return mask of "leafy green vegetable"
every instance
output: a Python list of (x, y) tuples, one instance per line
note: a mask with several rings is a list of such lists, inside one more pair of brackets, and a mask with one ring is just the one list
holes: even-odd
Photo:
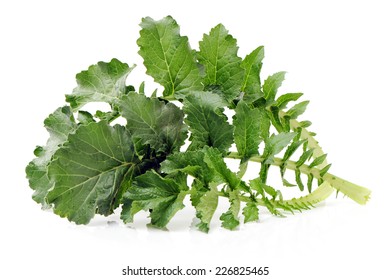
[[(69, 105), (59, 108), (47, 117), (44, 124), (50, 136), (45, 146), (38, 146), (34, 151), (35, 158), (26, 166), (26, 175), (33, 193), (33, 199), (45, 208), (52, 207), (54, 213), (78, 224), (87, 224), (97, 214), (108, 216), (121, 207), (121, 218), (124, 223), (132, 223), (137, 213), (144, 210), (150, 213), (150, 221), (153, 226), (164, 228), (185, 205), (185, 197), (189, 196), (199, 221), (196, 226), (203, 232), (209, 231), (221, 199), (227, 199), (230, 207), (218, 216), (223, 228), (233, 230), (239, 226), (242, 212), (244, 223), (258, 221), (261, 217), (259, 208), (264, 207), (273, 215), (282, 216), (311, 208), (337, 190), (360, 204), (365, 204), (370, 197), (370, 190), (347, 181), (330, 173), (327, 157), (309, 129), (311, 122), (298, 120), (304, 112), (309, 102), (300, 100), (302, 93), (279, 93), (286, 72), (279, 72), (270, 76), (262, 82), (260, 76), (264, 55), (264, 47), (258, 47), (243, 59), (238, 56), (237, 42), (221, 23), (203, 36), (197, 51), (190, 48), (187, 37), (180, 35), (179, 24), (169, 16), (157, 21), (147, 17), (142, 20), (138, 43), (147, 73), (165, 89), (147, 93), (144, 82), (136, 87), (127, 84), (128, 75), (134, 68), (116, 59), (106, 62), (99, 62), (76, 75), (77, 87), (65, 98)], [(91, 102), (106, 102), (112, 107), (109, 112), (79, 110)], [(267, 183), (271, 168), (280, 170), (280, 185)], [(282, 190), (284, 186), (295, 189), (300, 195), (287, 201), (283, 197)], [(256, 168), (258, 176), (248, 182), (243, 179), (248, 168)], [(240, 160), (239, 171), (234, 173), (227, 160)], [(125, 121), (126, 125), (112, 124), (118, 117)], [(233, 116), (232, 122), (227, 116), (228, 109)]]
[[(198, 60), (205, 68), (205, 76), (203, 79), (203, 83), (206, 87), (218, 87), (226, 100), (231, 101), (238, 96), (243, 85), (245, 70), (241, 67), (242, 59), (237, 55), (238, 47), (235, 40), (228, 32), (222, 24), (219, 24), (212, 29), (209, 34), (204, 34), (202, 41), (199, 44)], [(251, 70), (247, 68), (247, 73)]]
[(188, 42), (188, 38), (180, 35), (179, 26), (173, 18), (168, 16), (159, 21), (155, 21), (149, 17), (143, 19), (141, 25), (140, 37), (137, 42), (140, 48), (139, 54), (143, 57), (145, 66), (148, 74), (154, 78), (156, 82), (160, 83), (165, 89), (163, 93), (164, 96), (177, 96), (184, 95), (194, 90), (202, 90), (201, 79), (200, 73), (194, 53), (190, 47)]

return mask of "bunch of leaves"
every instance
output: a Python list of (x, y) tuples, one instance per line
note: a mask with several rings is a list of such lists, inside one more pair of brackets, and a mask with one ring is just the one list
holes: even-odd
[[(263, 207), (276, 216), (311, 208), (317, 203), (325, 199), (336, 189), (362, 205), (368, 200), (371, 191), (328, 173), (330, 166), (326, 160), (326, 155), (314, 138), (315, 134), (309, 130), (310, 122), (297, 120), (305, 111), (308, 101), (298, 101), (303, 93), (277, 94), (285, 76), (284, 72), (275, 73), (262, 81), (260, 75), (264, 53), (261, 45), (243, 59), (237, 55), (238, 47), (235, 40), (221, 23), (204, 35), (197, 50), (191, 49), (187, 37), (181, 35), (177, 22), (169, 16), (157, 21), (147, 17), (142, 20), (138, 43), (147, 73), (165, 90), (146, 95), (144, 82), (137, 88), (127, 84), (128, 76), (134, 67), (113, 58), (110, 62), (99, 62), (76, 75), (77, 87), (66, 98), (68, 105), (57, 109), (43, 122), (50, 135), (46, 145), (35, 149), (35, 158), (28, 164), (26, 171), (30, 186), (34, 190), (33, 199), (45, 208), (52, 208), (54, 213), (78, 224), (88, 224), (95, 214), (110, 215), (120, 206), (122, 221), (131, 223), (136, 213), (143, 210), (150, 212), (151, 225), (163, 228), (184, 205), (183, 200), (189, 195), (199, 221), (197, 225), (200, 230), (208, 232), (220, 198), (226, 198), (231, 206), (220, 217), (223, 228), (234, 229), (239, 226), (241, 212), (245, 223), (259, 220), (259, 208)], [(107, 102), (112, 110), (107, 112), (89, 112), (81, 109), (90, 102)], [(243, 180), (250, 161), (259, 163), (258, 176), (248, 181)], [(285, 200), (281, 192), (282, 187), (293, 188), (305, 193), (296, 198)], [(270, 168), (280, 169), (280, 186), (270, 186), (268, 176)], [(233, 172), (225, 162), (226, 158), (239, 160), (239, 172)], [(119, 116), (127, 120), (125, 125), (113, 124)], [(229, 122), (226, 111), (233, 112), (233, 120)], [(286, 179), (286, 172), (293, 172), (293, 179)]]

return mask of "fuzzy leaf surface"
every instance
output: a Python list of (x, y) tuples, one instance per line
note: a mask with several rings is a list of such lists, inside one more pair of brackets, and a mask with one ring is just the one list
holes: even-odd
[(57, 109), (44, 120), (44, 125), (50, 136), (45, 147), (38, 147), (34, 152), (37, 157), (29, 163), (26, 169), (26, 174), (29, 181), (30, 187), (34, 190), (33, 199), (44, 207), (48, 207), (45, 198), (49, 189), (53, 187), (54, 182), (48, 178), (48, 165), (50, 162), (53, 155), (68, 138), (69, 134), (74, 132), (76, 128), (75, 120), (69, 107), (65, 106)]
[(70, 106), (74, 109), (78, 109), (87, 103), (92, 102), (105, 102), (113, 104), (124, 94), (126, 93), (126, 79), (128, 75), (133, 69), (136, 66), (129, 67), (127, 63), (123, 63), (116, 59), (113, 59), (109, 62), (99, 62), (95, 65), (91, 65), (88, 69), (77, 74), (76, 78), (78, 86), (73, 90), (72, 94), (66, 95), (66, 101), (70, 103)]

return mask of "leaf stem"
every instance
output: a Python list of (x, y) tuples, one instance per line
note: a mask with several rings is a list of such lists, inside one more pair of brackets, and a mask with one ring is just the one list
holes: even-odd
[[(365, 204), (368, 200), (370, 196), (371, 191), (368, 189), (350, 182), (346, 180), (336, 176), (330, 173), (326, 173), (323, 177), (320, 173), (320, 169), (316, 168), (311, 168), (305, 164), (302, 165), (298, 168), (295, 161), (290, 160), (284, 161), (280, 158), (275, 157), (271, 164), (279, 167), (284, 163), (287, 169), (294, 170), (299, 169), (303, 173), (307, 175), (311, 174), (315, 178), (320, 181), (323, 180), (329, 184), (321, 184), (317, 190), (320, 189), (317, 193), (313, 192), (317, 196), (319, 192), (321, 195), (317, 197), (325, 199), (332, 193), (333, 189), (341, 192), (355, 201), (360, 204)], [(261, 163), (265, 160), (260, 156), (253, 156), (248, 160), (255, 162)], [(232, 152), (225, 157), (235, 159), (241, 159), (242, 157), (236, 152)], [(309, 199), (311, 194), (309, 194), (305, 199)]]

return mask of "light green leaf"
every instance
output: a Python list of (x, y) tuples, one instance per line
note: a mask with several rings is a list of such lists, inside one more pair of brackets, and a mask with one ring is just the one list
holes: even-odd
[(304, 101), (295, 105), (285, 113), (287, 114), (285, 115), (289, 116), (290, 119), (295, 119), (300, 115), (304, 113), (309, 102), (310, 101)]
[(123, 181), (132, 177), (133, 172), (137, 172), (137, 165), (140, 161), (135, 154), (130, 134), (126, 131), (124, 127), (117, 125), (113, 127), (109, 126), (106, 122), (99, 122), (79, 127), (74, 134), (69, 135), (67, 143), (57, 150), (49, 167), (49, 176), (55, 183), (54, 187), (48, 194), (47, 198), (49, 203), (54, 204), (54, 212), (62, 217), (66, 217), (77, 224), (87, 224), (93, 217), (95, 213), (106, 215), (111, 214), (118, 198), (116, 196), (120, 189)]
[(259, 220), (259, 210), (257, 204), (254, 202), (248, 202), (244, 208), (243, 207), (244, 223), (250, 222), (257, 221)]
[(127, 63), (123, 63), (116, 59), (113, 59), (109, 62), (99, 62), (95, 65), (90, 66), (88, 70), (80, 72), (76, 76), (78, 87), (76, 87), (70, 95), (66, 95), (66, 101), (70, 103), (70, 106), (74, 109), (78, 109), (87, 103), (92, 102), (105, 102), (113, 104), (124, 94), (127, 92), (126, 88), (126, 79), (129, 73), (134, 69), (135, 65), (130, 68)]
[(219, 86), (225, 99), (230, 102), (240, 94), (241, 86), (243, 83), (245, 70), (241, 67), (242, 59), (237, 56), (238, 47), (237, 46), (236, 41), (228, 32), (222, 24), (219, 24), (211, 30), (209, 34), (204, 34), (202, 41), (199, 42), (199, 48), (198, 57), (199, 61), (205, 68), (205, 76), (202, 83), (207, 87)]
[(223, 113), (221, 108), (226, 104), (219, 95), (208, 92), (194, 92), (185, 98), (183, 111), (188, 115), (185, 121), (188, 124), (191, 135), (190, 139), (191, 141), (190, 150), (202, 149), (205, 146), (214, 147), (223, 152), (227, 151), (233, 142), (233, 127), (227, 122), (227, 118)]
[(218, 205), (218, 193), (216, 188), (212, 188), (211, 190), (207, 192), (201, 197), (199, 202), (196, 206), (197, 213), (197, 217), (200, 219), (200, 223), (196, 225), (201, 231), (208, 232), (209, 230), (211, 220), (215, 212)]
[(263, 155), (264, 161), (265, 164), (269, 164), (273, 162), (273, 156), (277, 155), (280, 152), (289, 144), (296, 134), (297, 133), (288, 133), (282, 132), (280, 133), (275, 135), (275, 134), (271, 135), (271, 137), (265, 141), (265, 146)]
[(226, 228), (227, 229), (232, 230), (234, 229), (240, 224), (238, 216), (240, 211), (240, 203), (239, 194), (238, 190), (234, 190), (229, 193), (229, 198), (230, 206), (227, 212), (223, 213), (220, 218), (222, 222), (222, 227)]
[(29, 163), (26, 169), (26, 174), (29, 181), (30, 187), (34, 190), (33, 199), (44, 207), (48, 207), (45, 199), (48, 191), (51, 187), (52, 189), (54, 182), (48, 178), (48, 165), (53, 155), (62, 144), (68, 139), (68, 135), (74, 132), (77, 126), (75, 122), (74, 117), (69, 107), (65, 106), (57, 109), (44, 120), (44, 125), (50, 135), (50, 136), (45, 147), (37, 147), (34, 152), (37, 157)]
[(244, 101), (240, 101), (237, 105), (236, 110), (236, 114), (233, 118), (234, 132), (234, 138), (238, 153), (244, 158), (244, 160), (249, 158), (254, 155), (258, 155), (259, 144), (262, 140), (260, 136), (262, 134), (268, 133), (268, 127), (266, 132), (262, 131), (263, 127), (261, 126), (263, 121), (262, 116), (260, 109), (256, 108), (250, 108)]
[(280, 109), (284, 109), (287, 105), (289, 102), (298, 100), (303, 94), (304, 93), (288, 93), (282, 95), (276, 100), (275, 105), (277, 107)]
[(142, 19), (140, 37), (137, 42), (140, 48), (139, 53), (144, 58), (144, 64), (147, 70), (147, 74), (153, 77), (155, 81), (164, 87), (163, 96), (174, 96), (179, 97), (186, 94), (191, 91), (204, 89), (201, 83), (200, 72), (197, 65), (195, 52), (190, 48), (187, 37), (180, 35), (180, 29), (177, 23), (172, 17), (168, 16), (158, 21), (153, 20), (152, 18), (148, 17)]
[[(177, 212), (184, 207), (183, 201), (185, 196), (186, 196), (188, 187), (177, 183), (174, 179), (161, 177), (160, 175), (153, 171), (149, 171), (144, 174), (136, 177), (132, 186), (125, 195), (126, 198), (132, 201), (131, 212), (130, 214), (123, 213), (122, 215), (132, 222), (132, 215), (139, 211), (139, 209), (147, 210), (152, 210), (150, 215), (151, 219), (151, 224), (161, 228), (165, 227)], [(127, 215), (131, 215), (129, 219)]]
[(267, 105), (268, 104), (272, 103), (275, 99), (278, 89), (282, 84), (283, 80), (284, 82), (285, 74), (287, 72), (278, 72), (270, 76), (264, 81), (263, 90), (264, 96), (267, 101)]
[(184, 115), (182, 111), (172, 103), (166, 103), (155, 98), (149, 98), (143, 95), (131, 92), (122, 98), (118, 105), (122, 116), (126, 119), (127, 123), (126, 126), (134, 138), (138, 138), (142, 140), (143, 145), (149, 145), (158, 152), (169, 153), (173, 151), (178, 150), (183, 143), (187, 136), (187, 130), (186, 126), (183, 122)]
[(260, 73), (262, 66), (262, 61), (264, 57), (264, 47), (260, 46), (253, 51), (248, 55), (245, 58), (242, 62), (241, 65), (242, 68), (245, 69), (245, 73), (241, 90), (244, 93), (250, 95), (257, 94), (260, 98), (262, 95), (261, 88)]

